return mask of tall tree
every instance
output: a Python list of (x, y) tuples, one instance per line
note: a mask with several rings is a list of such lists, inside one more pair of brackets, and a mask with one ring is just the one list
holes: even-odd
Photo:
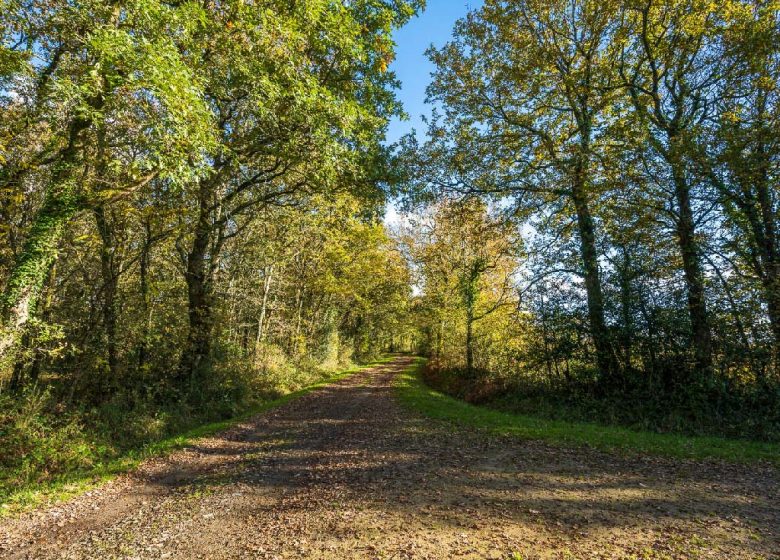
[[(0, 311), (0, 363), (12, 363), (19, 346), (21, 333), (32, 316), (45, 279), (58, 253), (58, 244), (70, 219), (82, 210), (117, 197), (128, 196), (156, 176), (182, 171), (180, 158), (194, 154), (209, 141), (209, 113), (199, 94), (198, 84), (181, 53), (200, 19), (193, 5), (172, 6), (162, 2), (130, 3), (98, 2), (75, 5), (69, 2), (32, 2), (13, 12), (20, 19), (12, 19), (10, 35), (26, 50), (16, 52), (23, 62), (9, 84), (10, 92), (23, 104), (21, 125), (9, 131), (10, 142), (21, 147), (26, 136), (34, 135), (38, 139), (19, 150), (0, 172), (0, 189), (23, 183), (40, 191), (40, 204), (5, 285)], [(113, 148), (99, 165), (95, 165), (98, 134)]]
[(421, 183), (446, 191), (511, 197), (516, 202), (518, 215), (526, 215), (539, 207), (555, 208), (573, 217), (579, 240), (579, 272), (584, 280), (590, 331), (595, 348), (597, 367), (606, 382), (618, 374), (618, 363), (606, 322), (601, 273), (599, 267), (598, 228), (592, 210), (600, 195), (598, 160), (604, 140), (599, 134), (609, 118), (610, 105), (615, 96), (614, 50), (609, 47), (618, 29), (615, 6), (608, 2), (552, 1), (525, 0), (521, 2), (489, 0), (484, 7), (456, 24), (454, 40), (440, 50), (429, 53), (437, 68), (428, 91), (430, 100), (443, 105), (445, 117), (432, 123), (426, 160), (418, 178)]
[(308, 0), (291, 9), (287, 2), (272, 3), (266, 10), (237, 2), (215, 9), (203, 38), (203, 64), (206, 75), (206, 96), (215, 113), (220, 131), (220, 144), (210, 159), (209, 172), (192, 185), (193, 229), (183, 256), (188, 293), (189, 332), (179, 368), (181, 378), (190, 378), (209, 358), (213, 324), (214, 276), (220, 268), (221, 253), (226, 241), (240, 234), (264, 206), (302, 204), (315, 192), (348, 189), (378, 198), (372, 167), (382, 159), (383, 150), (379, 144), (389, 116), (399, 110), (389, 88), (396, 82), (386, 68), (392, 53), (391, 31), (414, 14), (417, 3), (364, 0), (343, 5), (320, 0)]
[(717, 113), (708, 129), (706, 148), (700, 146), (693, 159), (700, 172), (711, 181), (722, 203), (728, 229), (734, 232), (731, 243), (740, 259), (759, 281), (773, 337), (772, 361), (777, 369), (780, 357), (780, 232), (778, 228), (778, 199), (773, 185), (777, 183), (780, 152), (780, 56), (776, 47), (780, 42), (780, 26), (778, 22), (778, 7), (770, 3), (757, 2), (746, 4), (735, 16), (736, 22), (725, 37), (726, 49), (724, 54), (739, 71), (719, 83)]
[(711, 327), (707, 307), (700, 239), (697, 233), (697, 184), (702, 181), (691, 162), (691, 153), (700, 153), (701, 127), (713, 114), (718, 86), (731, 73), (730, 62), (723, 49), (724, 26), (728, 25), (732, 2), (715, 3), (699, 0), (645, 0), (626, 6), (627, 41), (621, 61), (621, 69), (637, 118), (636, 122), (642, 125), (651, 149), (649, 157), (662, 159), (668, 169), (668, 187), (673, 205), (670, 209), (675, 223), (675, 230), (686, 288), (695, 370), (700, 374), (711, 374), (713, 362)]

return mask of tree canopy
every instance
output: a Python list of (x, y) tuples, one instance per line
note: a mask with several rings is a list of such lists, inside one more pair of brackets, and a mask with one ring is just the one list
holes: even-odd
[[(412, 133), (402, 141), (398, 158), (405, 170), (406, 201), (413, 210), (443, 200), (467, 206), (484, 200), (488, 220), (511, 222), (525, 249), (515, 252), (514, 318), (519, 334), (500, 323), (502, 346), (515, 349), (487, 371), (485, 384), (502, 385), (498, 392), (528, 395), (541, 389), (581, 394), (583, 384), (603, 399), (599, 407), (630, 422), (650, 418), (660, 426), (678, 413), (706, 424), (716, 409), (747, 427), (751, 423), (738, 410), (747, 403), (775, 403), (779, 379), (774, 259), (778, 213), (777, 89), (779, 10), (776, 3), (747, 1), (719, 2), (644, 0), (634, 2), (526, 1), (489, 0), (456, 23), (451, 42), (428, 51), (435, 68), (427, 94), (434, 111), (424, 138)], [(472, 372), (469, 334), (462, 331), (440, 370)], [(427, 318), (442, 312), (459, 290), (453, 284), (446, 299), (439, 289), (422, 292)], [(424, 284), (440, 267), (432, 261), (419, 261)], [(428, 344), (435, 349), (441, 336), (435, 329), (427, 331)], [(774, 434), (775, 409), (761, 429)], [(454, 322), (449, 324), (450, 338), (463, 329)], [(458, 223), (466, 240), (467, 220)], [(457, 304), (467, 314), (468, 300)]]
[[(426, 94), (432, 109), (426, 128), (391, 145), (386, 138), (389, 120), (405, 116), (396, 94), (394, 32), (423, 9), (423, 0), (228, 0), (222, 1), (0, 0), (0, 448), (0, 470), (43, 477), (52, 455), (90, 462), (195, 424), (249, 410), (252, 404), (320, 378), (322, 374), (393, 351), (419, 352), (430, 358), (425, 376), (431, 384), (470, 400), (558, 417), (770, 440), (780, 437), (780, 252), (778, 181), (780, 174), (780, 4), (767, 0), (487, 0), (456, 23), (450, 41), (427, 52), (434, 69)], [(31, 452), (42, 441), (25, 432), (24, 414), (38, 417), (57, 443), (91, 452)], [(403, 214), (392, 228), (382, 221), (389, 201)]]

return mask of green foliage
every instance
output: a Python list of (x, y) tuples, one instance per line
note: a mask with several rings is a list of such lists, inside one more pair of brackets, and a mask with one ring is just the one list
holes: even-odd
[(392, 92), (397, 83), (388, 67), (393, 57), (392, 32), (420, 9), (421, 1), (359, 0), (345, 3), (326, 0), (200, 3), (147, 0), (132, 2), (41, 0), (1, 0), (0, 7), (0, 389), (2, 416), (0, 480), (5, 494), (13, 484), (32, 485), (65, 477), (69, 471), (102, 473), (121, 456), (203, 422), (235, 416), (262, 401), (294, 391), (348, 365), (384, 353), (409, 301), (408, 267), (379, 220), (385, 198), (389, 153), (382, 143), (389, 118), (402, 112)]
[[(425, 141), (409, 135), (395, 154), (383, 142), (389, 119), (404, 113), (394, 96), (393, 32), (424, 6), (421, 0), (219, 2), (0, 0), (0, 450), (8, 484), (50, 480), (70, 471), (97, 472), (125, 453), (202, 422), (235, 415), (349, 364), (413, 346), (431, 355), (431, 378), (457, 396), (523, 410), (537, 406), (549, 416), (665, 430), (778, 439), (780, 384), (780, 235), (777, 184), (780, 153), (779, 32), (777, 2), (490, 0), (456, 24), (451, 42), (428, 53), (436, 68), (427, 94), (436, 107)], [(531, 423), (532, 433), (558, 438), (632, 439), (628, 432), (597, 428)], [(413, 215), (395, 236), (379, 219), (389, 192), (404, 194)]]
[[(523, 254), (513, 256), (510, 307), (481, 324), (469, 321), (475, 294), (490, 293), (491, 282), (473, 282), (458, 266), (470, 233), (470, 219), (433, 214), (435, 226), (457, 232), (439, 248), (440, 262), (411, 255), (421, 292), (415, 304), (422, 348), (431, 358), (435, 379), (458, 396), (486, 400), (498, 398), (525, 411), (540, 405), (549, 415), (664, 430), (777, 440), (780, 426), (780, 294), (777, 178), (778, 152), (778, 3), (665, 0), (654, 2), (519, 1), (489, 0), (455, 24), (450, 42), (427, 53), (435, 67), (427, 95), (435, 106), (424, 141), (412, 134), (402, 140), (397, 156), (407, 206), (419, 215), (421, 207), (454, 204), (466, 210), (477, 198), (508, 223), (503, 239), (522, 238)], [(410, 236), (425, 239), (424, 230)]]
[(207, 436), (226, 429), (250, 416), (283, 404), (312, 390), (382, 361), (355, 366), (337, 372), (318, 370), (290, 372), (277, 386), (269, 387), (268, 396), (242, 401), (235, 400), (235, 384), (243, 381), (227, 374), (219, 387), (213, 390), (209, 400), (199, 404), (197, 408), (172, 403), (162, 407), (151, 401), (129, 402), (130, 396), (103, 405), (98, 409), (78, 411), (65, 411), (52, 394), (30, 391), (21, 398), (12, 399), (7, 395), (0, 396), (0, 446), (4, 451), (0, 465), (0, 516), (18, 512), (46, 501), (57, 501), (86, 490), (96, 484), (132, 468), (143, 458), (161, 455), (190, 444), (194, 439)]
[(421, 377), (421, 371), (425, 364), (424, 359), (420, 359), (398, 378), (397, 387), (401, 400), (409, 407), (437, 420), (451, 422), (457, 425), (482, 429), (496, 435), (548, 441), (555, 444), (581, 445), (603, 450), (627, 453), (642, 453), (696, 460), (714, 459), (739, 463), (766, 462), (780, 464), (780, 446), (775, 444), (733, 440), (711, 437), (695, 437), (629, 430), (625, 428), (598, 425), (590, 423), (569, 422), (508, 413), (468, 404), (445, 395), (426, 386)]
[(13, 400), (4, 394), (0, 403), (0, 446), (4, 451), (0, 465), (3, 473), (3, 480), (4, 495), (17, 484), (37, 482), (52, 474), (92, 467), (101, 450), (94, 448), (77, 420), (72, 417), (67, 418), (59, 417), (53, 413), (51, 395), (43, 392), (31, 391), (19, 400)]
[(402, 239), (416, 275), (415, 282), (422, 293), (414, 310), (414, 323), (423, 335), (424, 350), (432, 355), (441, 368), (462, 370), (470, 378), (479, 370), (484, 374), (494, 368), (510, 344), (508, 335), (515, 332), (517, 303), (513, 285), (522, 255), (521, 243), (510, 220), (476, 199), (461, 202), (446, 199), (424, 212), (410, 217), (410, 225), (402, 234)]

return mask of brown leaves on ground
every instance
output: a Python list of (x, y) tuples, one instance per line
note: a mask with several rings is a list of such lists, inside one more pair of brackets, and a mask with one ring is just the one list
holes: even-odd
[(400, 407), (393, 397), (392, 376), (410, 363), (403, 358), (326, 387), (162, 460), (147, 462), (136, 472), (65, 504), (0, 524), (0, 555), (4, 558), (150, 558), (213, 559), (254, 558), (376, 559), (515, 558), (633, 558), (656, 559), (697, 558), (780, 558), (780, 485), (774, 468), (647, 458), (624, 458), (597, 452), (487, 436), (420, 418)]

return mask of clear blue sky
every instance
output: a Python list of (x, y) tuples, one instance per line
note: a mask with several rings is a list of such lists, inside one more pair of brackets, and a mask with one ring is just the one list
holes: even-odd
[(427, 0), (427, 6), (424, 12), (401, 29), (397, 30), (394, 35), (396, 45), (396, 59), (391, 66), (402, 83), (402, 88), (397, 93), (411, 119), (404, 122), (394, 120), (390, 125), (387, 137), (388, 143), (392, 143), (413, 128), (419, 133), (424, 132), (424, 128), (420, 118), (421, 114), (429, 114), (430, 108), (424, 104), (425, 89), (429, 82), (432, 66), (424, 53), (430, 45), (441, 46), (446, 43), (451, 36), (453, 25), (456, 20), (466, 15), (469, 10), (480, 8), (484, 0)]

